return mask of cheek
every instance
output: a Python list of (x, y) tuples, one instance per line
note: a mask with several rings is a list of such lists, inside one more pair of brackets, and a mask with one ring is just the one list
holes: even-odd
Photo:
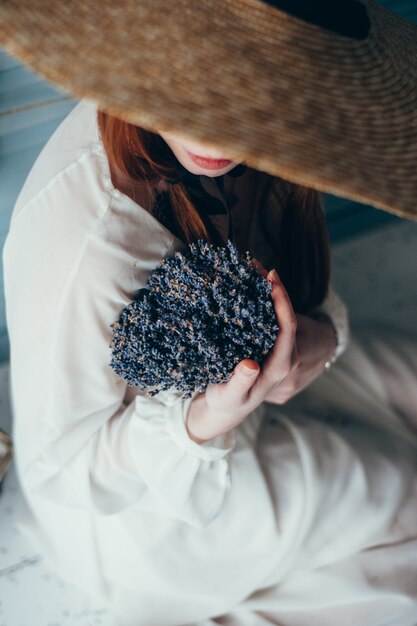
[(175, 154), (178, 150), (180, 146), (179, 142), (175, 139), (174, 139), (170, 133), (159, 133), (162, 138)]
[(165, 140), (176, 155), (181, 157), (189, 161), (187, 151), (197, 155), (206, 156), (220, 159), (225, 157), (221, 154), (217, 154), (215, 150), (209, 150), (204, 146), (199, 143), (182, 137), (173, 133), (169, 132), (167, 133), (160, 133)]
[(207, 152), (207, 148), (204, 147), (199, 144), (192, 144), (188, 142), (177, 142), (177, 144), (183, 151), (185, 150), (194, 154), (202, 156), (206, 156)]
[(190, 163), (190, 162), (181, 144), (170, 136), (169, 134), (165, 133), (160, 133), (160, 137), (161, 136), (172, 151), (181, 164), (186, 168)]
[(161, 135), (172, 149), (182, 153), (186, 150), (195, 154), (204, 154), (204, 148), (199, 144), (170, 132), (161, 134)]

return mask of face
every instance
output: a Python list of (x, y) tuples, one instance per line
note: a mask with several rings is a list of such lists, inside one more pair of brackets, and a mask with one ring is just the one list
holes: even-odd
[(178, 160), (189, 172), (199, 175), (204, 175), (213, 177), (223, 175), (235, 167), (240, 163), (228, 159), (227, 156), (214, 149), (209, 150), (198, 143), (170, 132), (159, 132), (159, 134), (169, 146)]

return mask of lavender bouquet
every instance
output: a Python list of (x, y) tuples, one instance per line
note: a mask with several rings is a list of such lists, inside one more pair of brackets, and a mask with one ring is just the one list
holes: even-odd
[(196, 244), (190, 244), (186, 253), (177, 252), (172, 258), (167, 258), (152, 272), (145, 289), (139, 290), (133, 302), (123, 309), (118, 321), (111, 325), (113, 332), (111, 344), (112, 354), (110, 365), (118, 376), (152, 396), (163, 390), (173, 389), (182, 392), (182, 398), (190, 397), (196, 390), (204, 391), (209, 383), (228, 382), (237, 363), (243, 359), (250, 358), (262, 364), (272, 348), (279, 330), (271, 296), (271, 285), (252, 264), (249, 253), (243, 257), (229, 240), (226, 247), (216, 247), (200, 239)]

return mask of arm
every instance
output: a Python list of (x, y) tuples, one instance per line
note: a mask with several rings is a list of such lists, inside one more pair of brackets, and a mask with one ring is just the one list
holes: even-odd
[[(8, 325), (11, 347), (11, 374), (14, 404), (14, 429), (20, 477), (31, 503), (42, 497), (64, 507), (77, 507), (101, 515), (109, 515), (130, 507), (181, 520), (197, 528), (204, 527), (219, 514), (229, 487), (229, 453), (235, 445), (234, 431), (211, 439), (200, 445), (189, 437), (184, 422), (189, 402), (167, 393), (152, 399), (136, 394), (110, 368), (111, 325), (140, 288), (144, 286), (151, 269), (156, 266), (171, 244), (170, 238), (164, 240), (152, 231), (153, 224), (145, 220), (134, 233), (135, 258), (126, 252), (128, 234), (121, 233), (122, 219), (115, 228), (109, 228), (110, 215), (104, 213), (81, 228), (73, 197), (66, 208), (64, 199), (41, 194), (34, 204), (19, 215), (8, 237), (4, 252), (5, 280)], [(83, 206), (82, 218), (87, 222), (87, 209)]]
[[(296, 346), (294, 351), (293, 358), (298, 358), (298, 365), (285, 379), (268, 394), (267, 401), (278, 404), (283, 404), (307, 387), (331, 365), (346, 348), (348, 339), (347, 312), (341, 300), (332, 291), (321, 305), (307, 312), (303, 315), (297, 314)], [(331, 313), (333, 317), (327, 316), (325, 322), (320, 318), (323, 313)], [(340, 329), (340, 339), (335, 334), (335, 328)], [(320, 315), (319, 321), (314, 318)]]
[[(313, 318), (319, 313), (326, 314), (330, 319), (326, 320), (332, 323), (338, 337), (335, 355), (337, 359), (346, 349), (349, 342), (349, 324), (348, 313), (345, 305), (334, 289), (332, 283), (330, 283), (328, 292), (326, 297), (320, 305), (305, 312), (305, 315)], [(274, 232), (279, 230), (282, 226), (281, 222), (285, 209), (287, 201), (287, 194), (294, 185), (288, 181), (278, 180), (274, 178), (268, 192), (264, 207), (262, 213), (264, 220), (268, 218), (264, 225), (266, 231)], [(265, 257), (268, 265), (272, 266), (274, 262), (276, 252), (270, 252), (269, 256)], [(324, 209), (322, 209), (323, 215), (325, 219)], [(272, 218), (276, 219), (275, 223)]]
[[(189, 437), (184, 424), (190, 399), (184, 401), (172, 398), (149, 399), (139, 395), (128, 404), (123, 404), (89, 434), (87, 422), (93, 415), (84, 415), (86, 423), (43, 444), (41, 452), (27, 468), (23, 478), (27, 489), (38, 497), (46, 498), (65, 506), (82, 508), (101, 515), (109, 515), (131, 507), (181, 520), (197, 528), (203, 528), (219, 514), (227, 491), (230, 487), (229, 461), (228, 454), (235, 446), (235, 431), (216, 437), (199, 445)], [(59, 454), (60, 461), (53, 463)]]

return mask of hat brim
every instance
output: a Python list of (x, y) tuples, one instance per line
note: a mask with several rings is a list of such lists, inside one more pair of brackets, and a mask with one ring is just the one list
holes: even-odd
[(1, 42), (7, 50), (34, 70), (75, 97), (89, 99), (101, 109), (127, 121), (153, 131), (169, 131), (217, 149), (236, 161), (245, 161), (249, 166), (309, 187), (371, 205), (397, 215), (417, 219), (417, 26), (371, 0), (363, 0), (372, 26), (365, 40), (356, 40), (306, 22), (262, 2), (216, 2), (204, 0), (190, 4), (187, 0), (148, 0), (139, 2), (81, 1), (66, 3), (8, 1), (0, 4)]

